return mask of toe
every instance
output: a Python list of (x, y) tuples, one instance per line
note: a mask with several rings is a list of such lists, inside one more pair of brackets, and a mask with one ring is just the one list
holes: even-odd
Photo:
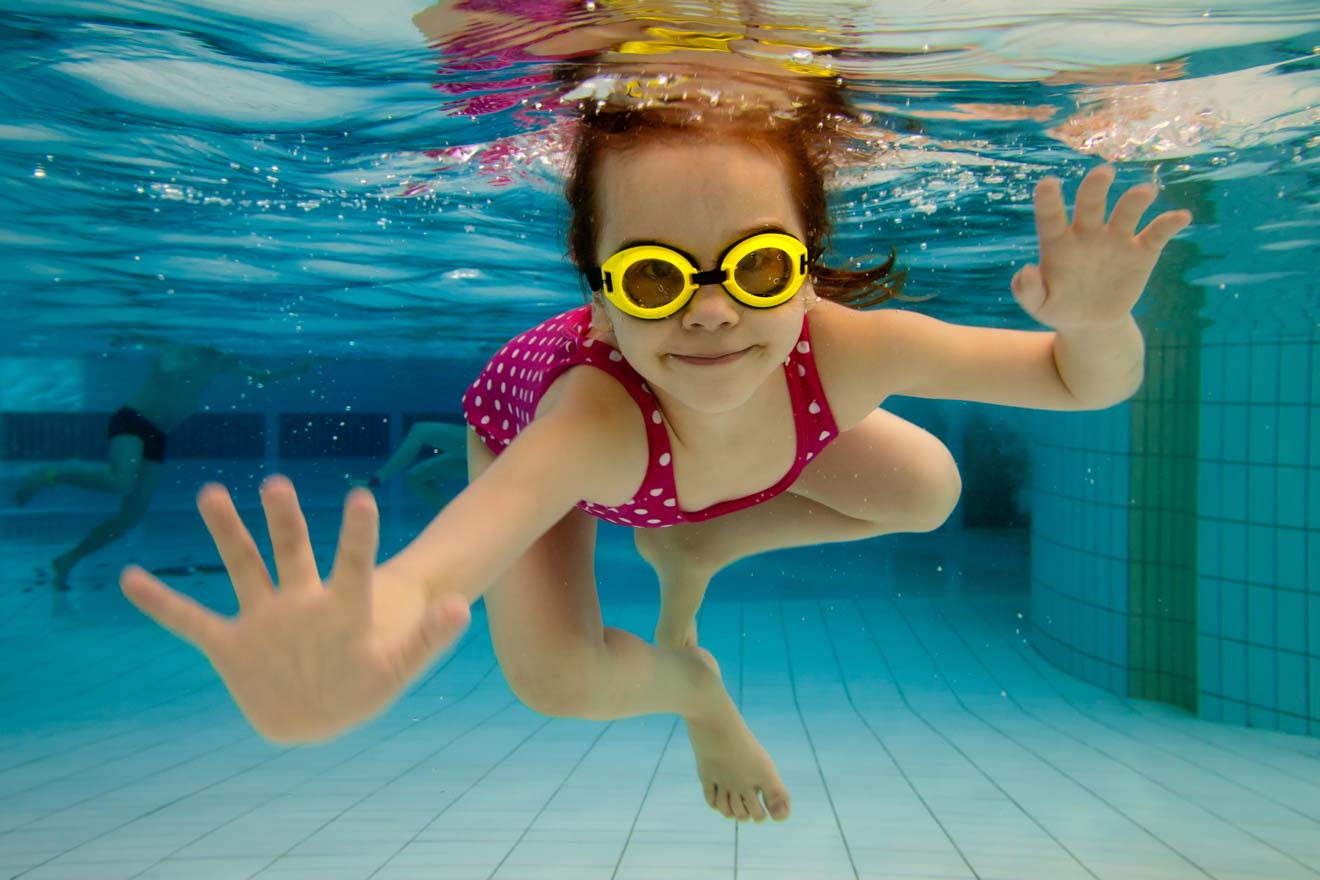
[(789, 799), (787, 793), (782, 791), (766, 793), (765, 799), (767, 808), (770, 815), (775, 821), (785, 821), (789, 816), (791, 811)]
[(730, 803), (733, 810), (733, 817), (739, 821), (744, 822), (748, 820), (750, 815), (744, 794), (736, 793), (730, 797)]
[(726, 818), (735, 819), (736, 815), (734, 807), (734, 800), (737, 796), (732, 792), (721, 788), (718, 799), (721, 811)]
[(763, 822), (766, 818), (766, 813), (762, 806), (759, 788), (745, 795), (744, 796), (744, 802), (748, 809), (750, 818), (759, 823)]

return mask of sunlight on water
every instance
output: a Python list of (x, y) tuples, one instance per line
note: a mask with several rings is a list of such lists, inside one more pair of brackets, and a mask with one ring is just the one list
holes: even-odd
[[(841, 82), (859, 119), (839, 171), (835, 250), (845, 260), (898, 250), (916, 292), (939, 294), (930, 309), (965, 321), (1021, 324), (1005, 283), (1014, 265), (1032, 257), (1029, 193), (1040, 176), (1054, 172), (1073, 182), (1096, 160), (1121, 162), (1123, 179), (1155, 178), (1171, 203), (1259, 201), (1262, 178), (1288, 210), (1287, 224), (1206, 217), (1184, 236), (1210, 254), (1224, 241), (1270, 255), (1269, 265), (1232, 261), (1206, 267), (1197, 283), (1242, 285), (1294, 280), (1317, 249), (1316, 168), (1320, 151), (1320, 11), (1311, 3), (1099, 7), (1057, 0), (1047, 6), (976, 3), (503, 3), (490, 0), (432, 6), (396, 0), (371, 4), (139, 4), (131, 8), (93, 2), (3, 4), (8, 18), (0, 151), (9, 188), (3, 236), (11, 267), (5, 290), (18, 350), (74, 328), (87, 351), (182, 330), (242, 350), (278, 343), (329, 355), (365, 330), (381, 355), (419, 353), (447, 336), (458, 353), (483, 351), (537, 315), (581, 300), (580, 285), (564, 257), (559, 177), (574, 115), (596, 102), (689, 102), (711, 111), (783, 100), (785, 82)], [(1289, 285), (1304, 310), (1315, 294), (1310, 281)], [(463, 320), (474, 305), (488, 308), (476, 326)]]

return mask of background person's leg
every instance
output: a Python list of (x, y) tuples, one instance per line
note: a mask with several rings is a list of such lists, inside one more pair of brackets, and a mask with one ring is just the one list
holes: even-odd
[(153, 461), (141, 461), (136, 470), (136, 479), (129, 491), (122, 496), (119, 511), (96, 525), (72, 548), (52, 560), (53, 587), (58, 590), (68, 589), (67, 580), (70, 572), (77, 563), (87, 556), (120, 538), (141, 521), (157, 488), (163, 466)]

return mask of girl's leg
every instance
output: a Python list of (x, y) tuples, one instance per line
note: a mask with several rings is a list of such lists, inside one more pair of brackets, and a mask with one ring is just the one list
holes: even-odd
[(657, 644), (696, 644), (695, 618), (712, 575), (738, 559), (774, 549), (862, 539), (888, 533), (930, 531), (944, 522), (955, 506), (962, 488), (956, 465), (946, 447), (930, 433), (879, 408), (858, 425), (840, 435), (803, 472), (788, 492), (762, 505), (702, 523), (636, 531), (635, 538), (639, 552), (655, 569), (661, 585), (661, 612), (656, 631)]
[[(676, 713), (685, 717), (708, 803), (737, 818), (765, 818), (757, 794), (761, 792), (774, 818), (786, 818), (789, 798), (770, 759), (751, 734), (728, 695), (708, 654), (692, 648), (656, 647), (623, 630), (603, 627), (594, 573), (596, 521), (575, 509), (544, 535), (484, 594), (492, 640), (503, 672), (514, 692), (530, 707), (547, 715), (606, 720), (656, 713)], [(494, 457), (474, 435), (467, 444), (470, 476), (474, 481)]]

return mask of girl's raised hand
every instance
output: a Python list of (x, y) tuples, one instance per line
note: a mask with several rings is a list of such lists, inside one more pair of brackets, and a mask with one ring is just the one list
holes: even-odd
[(428, 604), (419, 587), (386, 582), (374, 565), (378, 541), (378, 513), (372, 494), (355, 488), (346, 501), (337, 554), (329, 580), (322, 583), (293, 485), (284, 477), (271, 477), (262, 486), (261, 497), (273, 546), (279, 582), (277, 589), (248, 530), (244, 527), (225, 488), (210, 483), (199, 492), (197, 505), (233, 583), (240, 609), (236, 618), (224, 618), (170, 588), (141, 568), (129, 566), (120, 577), (125, 597), (163, 627), (199, 648), (214, 666), (249, 722), (268, 739), (284, 743), (324, 740), (381, 712), (421, 671), (460, 636), (470, 620), (467, 601), (457, 596)]
[(1022, 308), (1043, 325), (1062, 330), (1113, 325), (1126, 319), (1141, 295), (1158, 258), (1169, 239), (1192, 222), (1190, 211), (1180, 210), (1162, 213), (1137, 233), (1139, 219), (1158, 194), (1154, 184), (1139, 184), (1122, 193), (1106, 223), (1107, 196), (1115, 175), (1113, 166), (1103, 165), (1089, 171), (1078, 188), (1072, 224), (1069, 223), (1059, 178), (1046, 177), (1035, 188), (1034, 203), (1041, 264), (1024, 266), (1012, 279), (1012, 292)]

